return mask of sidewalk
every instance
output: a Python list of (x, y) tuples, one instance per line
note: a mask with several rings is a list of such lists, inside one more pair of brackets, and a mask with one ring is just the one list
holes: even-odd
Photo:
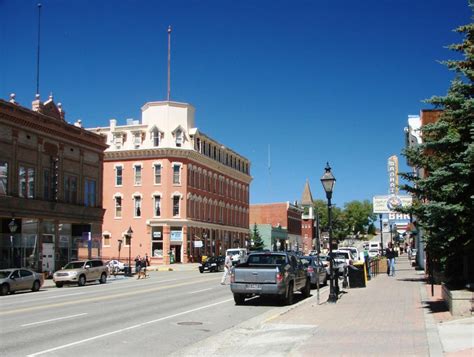
[[(389, 277), (385, 274), (381, 274), (369, 281), (366, 288), (346, 289), (336, 304), (327, 304), (328, 288), (323, 289), (319, 306), (316, 300), (316, 290), (312, 291), (313, 297), (303, 300), (290, 308), (282, 308), (273, 316), (264, 316), (238, 326), (177, 352), (176, 356), (191, 356), (202, 353), (211, 356), (233, 356), (237, 355), (254, 356), (394, 356), (443, 356), (443, 346), (450, 346), (457, 351), (444, 349), (454, 354), (448, 356), (472, 356), (472, 333), (474, 326), (472, 320), (468, 319), (449, 333), (439, 333), (439, 324), (433, 315), (437, 312), (428, 301), (424, 276), (411, 267), (405, 254), (397, 258), (396, 277)], [(452, 335), (453, 331), (456, 337), (454, 342)], [(465, 333), (460, 333), (460, 327)]]

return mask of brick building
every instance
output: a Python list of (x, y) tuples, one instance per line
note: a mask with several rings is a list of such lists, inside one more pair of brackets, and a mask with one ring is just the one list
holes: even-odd
[[(109, 147), (105, 152), (104, 165), (104, 183), (103, 200), (106, 211), (103, 227), (103, 254), (105, 258), (128, 258), (130, 250), (131, 260), (137, 255), (148, 255), (154, 264), (167, 264), (171, 262), (184, 262), (199, 261), (203, 255), (222, 255), (229, 247), (243, 247), (248, 246), (250, 161), (203, 133), (195, 125), (194, 117), (195, 109), (189, 104), (170, 101), (148, 102), (142, 108), (142, 120), (128, 119), (126, 125), (118, 125), (115, 119), (110, 120), (110, 126), (90, 129), (92, 132), (106, 136)], [(133, 231), (132, 237), (126, 234), (129, 228)]]
[(301, 236), (302, 230), (302, 218), (303, 210), (300, 206), (286, 202), (279, 202), (281, 203), (254, 204), (250, 206), (249, 227), (252, 231), (254, 225), (269, 225), (272, 227), (279, 227), (284, 229), (287, 233), (286, 240), (280, 239), (281, 235), (278, 237), (273, 237), (269, 240), (264, 237), (264, 240), (269, 242), (269, 246), (265, 247), (269, 249), (274, 249), (278, 245), (280, 250), (292, 250), (296, 251), (304, 249), (303, 248)]
[(32, 109), (18, 105), (13, 94), (9, 102), (0, 100), (0, 268), (26, 266), (38, 271), (53, 271), (71, 260), (83, 257), (101, 255), (101, 229), (104, 210), (102, 209), (103, 155), (106, 145), (104, 138), (75, 125), (68, 124), (65, 120), (65, 113), (60, 104), (56, 105), (51, 96), (44, 104), (38, 97), (32, 102)]

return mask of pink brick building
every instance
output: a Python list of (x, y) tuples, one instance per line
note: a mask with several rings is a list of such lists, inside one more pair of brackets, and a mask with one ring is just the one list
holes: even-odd
[[(142, 121), (128, 119), (126, 125), (118, 125), (115, 119), (110, 120), (110, 126), (95, 128), (89, 130), (106, 136), (109, 147), (105, 152), (103, 206), (106, 210), (103, 227), (103, 259), (114, 258), (128, 259), (129, 249), (132, 261), (136, 255), (148, 255), (154, 264), (168, 264), (172, 258), (176, 262), (199, 261), (203, 255), (222, 255), (229, 247), (247, 247), (249, 237), (249, 185), (251, 181), (249, 160), (201, 132), (194, 124), (194, 107), (185, 103), (164, 101), (146, 103), (142, 108)], [(133, 231), (131, 239), (126, 233), (130, 227)]]

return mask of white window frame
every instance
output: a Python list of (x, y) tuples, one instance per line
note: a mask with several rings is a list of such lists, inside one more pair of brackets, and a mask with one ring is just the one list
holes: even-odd
[[(171, 166), (172, 168), (172, 182), (173, 186), (181, 186), (182, 182), (182, 170), (183, 164), (180, 162), (173, 162)], [(175, 167), (179, 167), (178, 174), (178, 183), (175, 183)]]
[[(134, 186), (140, 186), (142, 185), (143, 175), (143, 165), (140, 163), (135, 163), (134, 165), (133, 163), (134, 179)], [(139, 182), (137, 182), (137, 168), (140, 167), (140, 173)]]
[[(161, 162), (154, 162), (152, 166), (153, 170), (153, 175), (154, 185), (160, 185), (162, 184), (163, 170), (163, 166)], [(160, 168), (160, 182), (157, 183), (156, 180), (156, 167), (159, 166)]]
[[(113, 198), (114, 200), (114, 218), (117, 219), (122, 219), (123, 217), (123, 195), (121, 194), (115, 194)], [(117, 198), (119, 198), (121, 202), (120, 209), (120, 216), (117, 216)]]
[[(122, 187), (123, 185), (123, 176), (124, 168), (123, 164), (116, 164), (118, 165), (114, 165), (115, 179), (114, 178), (115, 187)], [(121, 169), (121, 179), (122, 183), (121, 184), (117, 184), (117, 178), (119, 177), (116, 170)]]
[[(132, 195), (133, 199), (133, 218), (142, 218), (143, 216), (143, 198), (141, 194), (139, 193), (135, 193)], [(140, 210), (140, 215), (137, 215), (137, 202), (140, 202), (138, 207)]]

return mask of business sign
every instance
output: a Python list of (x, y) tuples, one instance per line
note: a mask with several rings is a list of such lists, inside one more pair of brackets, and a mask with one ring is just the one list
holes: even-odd
[(182, 241), (182, 232), (181, 230), (179, 231), (171, 231), (171, 236), (170, 240), (173, 241)]
[(194, 242), (194, 246), (195, 248), (199, 248), (203, 247), (203, 242), (201, 241), (194, 241), (193, 244)]
[(392, 155), (394, 156), (389, 157), (387, 167), (389, 179), (389, 194), (392, 195), (397, 195), (398, 193), (398, 158), (396, 155)]
[[(409, 219), (409, 215), (400, 213), (395, 211), (396, 208), (401, 207), (408, 207), (412, 205), (412, 196), (404, 195), (392, 195), (388, 196), (373, 196), (373, 213), (384, 214), (389, 214), (389, 220), (398, 220)], [(408, 218), (404, 217), (408, 215)]]
[(154, 231), (153, 234), (153, 238), (161, 238), (161, 232), (159, 231)]

